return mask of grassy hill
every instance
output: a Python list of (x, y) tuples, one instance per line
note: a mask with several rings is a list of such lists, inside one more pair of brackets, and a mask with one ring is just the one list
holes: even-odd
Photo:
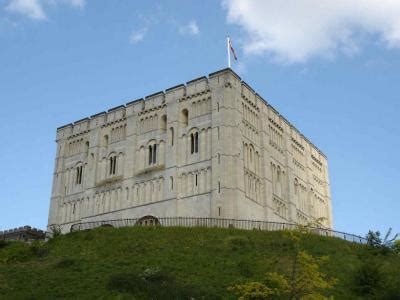
[[(0, 243), (0, 299), (177, 299), (188, 299), (192, 297), (199, 299), (235, 299), (234, 295), (227, 291), (228, 286), (250, 281), (262, 281), (266, 272), (273, 271), (284, 274), (288, 272), (291, 263), (292, 243), (287, 232), (246, 231), (233, 229), (193, 228), (130, 227), (117, 229), (111, 228), (100, 228), (89, 231), (72, 233), (52, 239), (47, 243), (34, 243), (30, 245), (17, 242)], [(327, 275), (338, 279), (336, 286), (326, 295), (333, 295), (335, 299), (400, 299), (400, 256), (382, 251), (371, 250), (365, 246), (351, 243), (337, 239), (303, 233), (300, 243), (302, 249), (315, 256), (329, 255), (330, 259), (322, 268)], [(362, 285), (372, 280), (375, 286), (372, 291), (365, 290)]]

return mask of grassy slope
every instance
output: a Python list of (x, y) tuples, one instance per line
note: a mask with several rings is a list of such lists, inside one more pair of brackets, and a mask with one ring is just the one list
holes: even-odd
[[(133, 227), (116, 229), (104, 228), (57, 237), (45, 245), (30, 246), (15, 242), (0, 246), (0, 299), (53, 299), (58, 298), (103, 299), (131, 299), (133, 295), (138, 299), (145, 299), (152, 295), (158, 298), (174, 298), (184, 295), (203, 296), (207, 299), (232, 298), (226, 288), (236, 283), (254, 280), (262, 280), (264, 274), (269, 271), (286, 272), (290, 257), (291, 244), (285, 232), (246, 231), (230, 229)], [(354, 273), (363, 261), (371, 257), (366, 247), (336, 239), (304, 234), (301, 242), (303, 248), (314, 256), (329, 255), (331, 260), (323, 267), (328, 275), (338, 278), (338, 283), (331, 293), (338, 299), (359, 299), (352, 290)], [(400, 258), (390, 254), (373, 256), (385, 269), (399, 278)], [(143, 277), (149, 278), (144, 282)]]

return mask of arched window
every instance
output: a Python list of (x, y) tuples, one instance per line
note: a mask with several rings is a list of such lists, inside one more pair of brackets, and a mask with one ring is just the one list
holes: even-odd
[(115, 175), (116, 173), (116, 167), (117, 161), (117, 157), (114, 155), (109, 158), (110, 164), (109, 175)]
[(166, 130), (167, 128), (167, 116), (165, 115), (164, 114), (161, 118), (161, 128), (162, 130)]
[(153, 151), (152, 153), (153, 149), (153, 146), (151, 145), (147, 146), (149, 147), (149, 158), (148, 162), (149, 160), (149, 165), (153, 164), (152, 163)]
[(181, 117), (182, 121), (180, 122), (182, 122), (182, 126), (185, 127), (189, 126), (188, 125), (188, 120), (189, 118), (188, 111), (187, 109), (183, 109), (182, 112)]
[(198, 153), (198, 147), (199, 149), (198, 145), (199, 143), (198, 132), (196, 132), (191, 134), (191, 154), (196, 153)]
[(170, 143), (172, 147), (174, 144), (174, 128), (172, 127), (170, 127), (169, 131), (170, 129), (170, 141), (171, 141)]
[(156, 160), (157, 154), (156, 156), (157, 152), (157, 146), (155, 143), (153, 146), (153, 164), (157, 163), (156, 162)]
[(86, 141), (85, 145), (85, 149), (86, 151), (85, 152), (88, 157), (89, 155), (89, 141)]
[(106, 146), (104, 147), (108, 146), (109, 141), (108, 136), (109, 135), (104, 135), (103, 140), (103, 146)]
[(157, 145), (155, 144), (153, 144), (148, 146), (149, 148), (149, 154), (148, 159), (149, 165), (156, 164), (157, 158)]
[(194, 146), (195, 153), (198, 153), (198, 147), (199, 143), (198, 132), (196, 132), (194, 136), (195, 141), (194, 144), (195, 148)]
[(170, 176), (170, 189), (173, 190), (174, 188), (174, 183), (173, 176)]
[(82, 166), (78, 166), (76, 169), (76, 178), (75, 183), (79, 185), (80, 184), (82, 183), (82, 176), (83, 168)]

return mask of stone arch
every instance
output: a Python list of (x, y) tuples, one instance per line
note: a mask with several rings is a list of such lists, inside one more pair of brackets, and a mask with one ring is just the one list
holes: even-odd
[(109, 143), (109, 138), (108, 134), (105, 134), (103, 137), (102, 141), (102, 145), (103, 147), (107, 147)]
[(140, 226), (156, 226), (160, 225), (160, 223), (157, 217), (151, 215), (147, 215), (138, 219), (135, 225)]
[(114, 228), (114, 226), (113, 225), (108, 223), (104, 223), (103, 225), (102, 223), (100, 227), (110, 228)]
[(189, 116), (189, 112), (188, 109), (184, 108), (186, 109), (182, 109), (181, 114), (181, 122), (183, 127), (187, 127), (188, 125)]

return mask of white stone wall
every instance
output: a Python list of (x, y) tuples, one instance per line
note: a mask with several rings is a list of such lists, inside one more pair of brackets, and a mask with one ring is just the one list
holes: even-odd
[(62, 127), (57, 129), (57, 151), (48, 225), (60, 224), (64, 232), (69, 231), (71, 225), (78, 222), (127, 218), (138, 218), (148, 215), (159, 217), (177, 216), (246, 219), (305, 223), (320, 217), (326, 218), (324, 225), (332, 228), (330, 192), (326, 157), (295, 128), (271, 106), (258, 95), (231, 70), (226, 69), (166, 90), (129, 103)]

